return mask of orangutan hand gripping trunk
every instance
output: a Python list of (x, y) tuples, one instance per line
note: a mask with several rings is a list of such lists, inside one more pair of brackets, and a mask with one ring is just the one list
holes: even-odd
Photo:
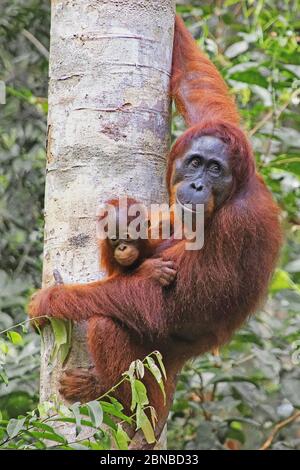
[[(184, 118), (188, 129), (177, 139), (168, 158), (167, 180), (171, 203), (176, 201), (181, 205), (203, 203), (205, 208), (205, 240), (203, 248), (197, 251), (186, 251), (184, 240), (169, 243), (159, 256), (172, 262), (177, 272), (176, 281), (165, 288), (138, 269), (129, 276), (121, 274), (100, 282), (83, 285), (62, 285), (39, 291), (32, 301), (29, 310), (31, 318), (44, 314), (78, 321), (89, 320), (88, 341), (95, 363), (93, 371), (83, 375), (70, 371), (62, 377), (62, 391), (69, 400), (95, 398), (115, 383), (132, 360), (143, 357), (154, 349), (161, 350), (168, 375), (166, 385), (167, 401), (165, 405), (158, 385), (149, 377), (145, 377), (151, 403), (156, 409), (159, 418), (156, 433), (160, 433), (169, 410), (175, 386), (176, 376), (187, 359), (224, 344), (249, 316), (255, 312), (265, 297), (281, 244), (281, 232), (279, 222), (279, 211), (261, 177), (256, 173), (254, 160), (250, 145), (244, 133), (239, 127), (239, 116), (235, 105), (222, 78), (212, 63), (202, 53), (178, 16), (175, 29), (171, 94)], [(125, 387), (117, 396), (129, 408), (129, 391)]]

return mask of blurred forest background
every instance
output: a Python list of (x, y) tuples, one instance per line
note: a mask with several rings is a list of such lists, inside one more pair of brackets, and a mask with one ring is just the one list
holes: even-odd
[[(222, 73), (236, 98), (255, 150), (258, 167), (281, 207), (286, 240), (279, 266), (271, 286), (268, 303), (262, 311), (237, 333), (229, 345), (220, 351), (220, 356), (205, 355), (187, 365), (181, 376), (168, 426), (168, 448), (174, 449), (258, 449), (263, 445), (275, 449), (300, 449), (300, 359), (300, 257), (299, 231), (300, 129), (299, 103), (300, 99), (300, 6), (297, 0), (190, 1), (178, 2), (177, 8), (196, 39)], [(41, 283), (43, 237), (43, 207), (47, 102), (47, 86), (50, 9), (48, 0), (0, 0), (0, 79), (6, 83), (7, 100), (5, 105), (0, 105), (0, 390), (0, 419), (15, 418), (36, 407), (38, 401), (39, 347), (40, 338), (24, 326), (2, 333), (26, 318), (25, 309), (29, 296)], [(174, 137), (182, 131), (182, 122), (176, 117), (173, 124)]]

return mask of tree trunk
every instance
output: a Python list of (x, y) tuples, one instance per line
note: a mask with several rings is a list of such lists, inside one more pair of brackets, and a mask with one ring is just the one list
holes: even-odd
[[(175, 2), (171, 0), (52, 0), (47, 161), (43, 286), (53, 284), (53, 270), (58, 269), (65, 282), (83, 283), (97, 279), (105, 273), (99, 273), (99, 263), (96, 240), (96, 210), (100, 203), (112, 196), (131, 195), (147, 203), (166, 201), (166, 190), (164, 182), (166, 156), (169, 146), (170, 107), (168, 92), (171, 64)], [(54, 367), (48, 364), (54, 343), (51, 328), (47, 327), (44, 334), (41, 374), (41, 401), (48, 400), (54, 395), (58, 395), (58, 380), (62, 365), (58, 362)], [(84, 325), (74, 325), (72, 348), (67, 367), (88, 365)], [(70, 437), (73, 433), (69, 429), (64, 432)]]

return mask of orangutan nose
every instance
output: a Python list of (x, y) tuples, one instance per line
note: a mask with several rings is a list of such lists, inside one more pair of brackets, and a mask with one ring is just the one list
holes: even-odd
[(127, 249), (127, 245), (125, 244), (120, 244), (118, 248), (119, 250), (119, 251), (123, 252)]
[(191, 187), (195, 190), (199, 192), (203, 190), (203, 184), (200, 182), (192, 182), (191, 185)]

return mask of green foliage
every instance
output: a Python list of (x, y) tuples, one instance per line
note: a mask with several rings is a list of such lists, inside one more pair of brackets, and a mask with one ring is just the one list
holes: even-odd
[(1, 263), (0, 280), (0, 305), (2, 326), (9, 326), (10, 318), (4, 315), (10, 313), (17, 319), (23, 318), (25, 305), (29, 290), (40, 284), (42, 240), (46, 123), (47, 83), (48, 61), (25, 35), (29, 30), (41, 44), (48, 48), (49, 40), (50, 14), (49, 3), (35, 0), (3, 0), (1, 4), (0, 31), (0, 79), (6, 83), (6, 105), (0, 105), (0, 252)]
[(58, 357), (63, 365), (67, 358), (70, 351), (72, 335), (72, 322), (67, 320), (63, 320), (55, 318), (51, 318), (50, 321), (52, 329), (54, 336), (54, 347), (51, 356), (50, 361), (53, 362)]
[[(270, 297), (265, 309), (249, 322), (220, 353), (220, 358), (207, 354), (187, 365), (181, 376), (168, 426), (170, 448), (235, 448), (252, 449), (259, 448), (271, 433), (276, 423), (291, 418), (270, 443), (274, 449), (288, 448), (300, 449), (299, 433), (294, 415), (300, 407), (300, 392), (299, 285), (300, 281), (299, 190), (300, 167), (299, 160), (300, 134), (299, 130), (300, 72), (298, 0), (200, 1), (185, 0), (178, 3), (178, 11), (184, 18), (198, 42), (223, 74), (236, 98), (255, 150), (258, 168), (283, 210), (282, 216), (286, 239), (279, 267), (270, 288)], [(5, 446), (16, 448), (45, 448), (45, 438), (59, 448), (67, 448), (50, 417), (55, 412), (57, 422), (77, 423), (77, 428), (87, 426), (94, 435), (94, 441), (81, 440), (78, 435), (71, 448), (109, 449), (112, 441), (121, 450), (128, 446), (126, 425), (132, 418), (126, 416), (110, 391), (110, 402), (91, 402), (86, 408), (79, 405), (68, 409), (49, 402), (38, 406), (39, 337), (30, 331), (24, 331), (25, 308), (29, 294), (40, 285), (41, 270), (47, 93), (47, 53), (49, 38), (50, 6), (47, 0), (2, 0), (1, 5), (0, 30), (0, 79), (5, 81), (7, 88), (6, 105), (0, 105), (0, 329), (5, 332), (0, 336), (0, 407), (2, 415), (0, 438), (2, 442), (9, 438)], [(128, 372), (133, 397), (132, 404), (138, 425), (151, 441), (155, 412), (144, 415), (147, 399), (142, 381), (145, 368), (149, 369), (162, 388), (164, 373), (160, 356), (151, 355), (145, 362), (137, 361)], [(56, 354), (66, 357), (71, 333), (67, 325), (56, 324)], [(177, 116), (174, 120), (173, 135), (179, 135), (183, 128), (181, 121)], [(108, 424), (109, 432), (102, 431), (102, 423)], [(20, 321), (18, 328), (10, 328)], [(112, 416), (120, 423), (114, 424)]]
[[(0, 104), (0, 305), (0, 330), (5, 330), (26, 317), (25, 308), (30, 292), (40, 285), (42, 263), (43, 211), (47, 93), (48, 60), (27, 37), (26, 32), (30, 32), (47, 50), (49, 42), (50, 14), (50, 6), (48, 1), (41, 2), (36, 0), (3, 0), (1, 4), (0, 27), (0, 79), (6, 83), (6, 105)], [(0, 397), (0, 407), (3, 419), (14, 418), (33, 409), (38, 402), (39, 337), (31, 331), (25, 334), (21, 324), (18, 330), (0, 336)], [(22, 345), (20, 341), (19, 333), (22, 337)]]
[[(154, 352), (142, 361), (136, 361), (132, 363), (129, 370), (123, 374), (122, 380), (98, 399), (85, 404), (75, 403), (68, 407), (55, 402), (48, 401), (38, 405), (38, 407), (15, 418), (7, 419), (0, 419), (0, 449), (45, 449), (50, 446), (54, 449), (84, 449), (101, 450), (114, 448), (127, 451), (131, 439), (127, 433), (129, 430), (128, 425), (132, 427), (137, 431), (141, 429), (148, 443), (155, 443), (154, 429), (155, 419), (149, 420), (147, 413), (152, 417), (156, 416), (154, 410), (150, 407), (146, 389), (139, 377), (144, 378), (144, 366), (149, 362), (161, 373), (160, 365), (161, 357), (158, 352)], [(133, 397), (131, 406), (132, 416), (127, 416), (123, 411), (123, 406), (113, 396), (116, 389), (126, 381), (130, 382)], [(66, 425), (75, 424), (76, 435), (73, 441), (69, 441), (59, 432), (62, 424)], [(141, 376), (141, 364), (143, 372)]]

